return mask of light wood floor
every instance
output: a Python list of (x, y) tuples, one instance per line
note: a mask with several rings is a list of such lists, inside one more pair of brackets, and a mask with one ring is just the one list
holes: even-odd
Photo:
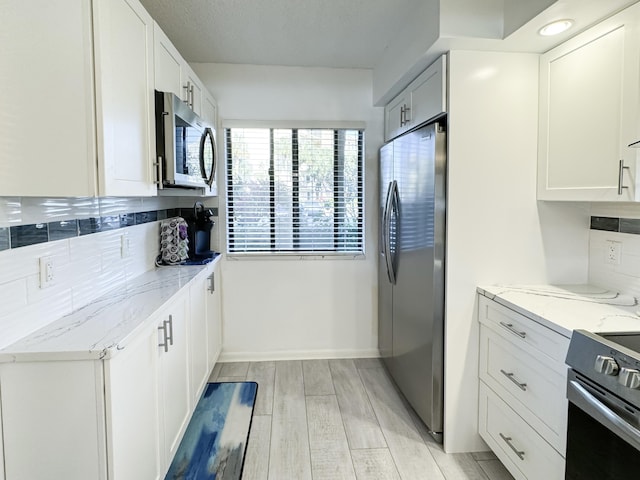
[(224, 363), (215, 365), (210, 381), (256, 381), (259, 385), (243, 474), (243, 480), (459, 480), (512, 480), (511, 476), (492, 453), (459, 454), (445, 454), (440, 446), (431, 439), (424, 426), (398, 393), (378, 358), (350, 360), (326, 360)]

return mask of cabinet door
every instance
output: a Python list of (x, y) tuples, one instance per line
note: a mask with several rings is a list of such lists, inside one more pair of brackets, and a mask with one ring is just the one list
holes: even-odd
[(202, 108), (202, 117), (208, 124), (210, 126), (217, 129), (217, 103), (215, 99), (205, 90), (203, 91)]
[(530, 480), (539, 479), (564, 479), (565, 462), (563, 457), (556, 451), (534, 430), (506, 403), (482, 382), (480, 382), (479, 399), (479, 433), (503, 464), (516, 479)]
[(206, 306), (207, 284), (207, 276), (203, 276), (190, 287), (190, 322), (189, 326), (190, 350), (190, 368), (191, 390), (192, 403), (195, 405), (202, 391), (202, 388), (208, 377), (209, 371), (207, 359), (208, 342), (207, 331), (207, 317)]
[(157, 337), (156, 330), (152, 329), (121, 351), (112, 359), (105, 361), (105, 369), (107, 430), (110, 478), (121, 480), (160, 479), (159, 446), (157, 353)]
[(18, 480), (64, 479), (69, 480), (107, 480), (105, 428), (104, 381), (102, 361), (56, 361), (5, 363), (0, 366), (0, 376), (2, 383), (2, 398), (4, 458), (5, 475), (7, 479)]
[(446, 56), (443, 56), (433, 64), (411, 84), (409, 88), (411, 97), (411, 110), (406, 116), (411, 129), (445, 112), (446, 112)]
[(22, 0), (3, 0), (0, 4), (0, 17), (2, 21), (0, 32), (0, 92), (0, 190), (3, 196), (94, 196), (97, 190), (96, 168), (94, 91), (93, 84), (91, 4), (84, 0), (53, 0), (45, 2), (26, 2)]
[(405, 91), (389, 103), (385, 108), (385, 141), (389, 141), (404, 132), (408, 130), (408, 127), (405, 118), (411, 108), (410, 97), (407, 91)]
[(98, 137), (99, 190), (101, 195), (128, 196), (147, 196), (157, 194), (153, 176), (154, 147), (155, 141), (153, 39), (153, 20), (137, 0), (94, 0), (94, 37), (95, 45)]
[(196, 114), (202, 116), (203, 87), (202, 83), (189, 66), (185, 63), (183, 66), (183, 87), (186, 87), (186, 100), (188, 104)]
[[(626, 10), (556, 48), (541, 57), (540, 70), (540, 112), (538, 178), (538, 198), (544, 200), (631, 201), (638, 199), (637, 189), (634, 184), (636, 165), (636, 150), (627, 146), (640, 138), (640, 131), (637, 127), (640, 41), (638, 34), (640, 4)], [(621, 169), (621, 160), (625, 168)]]
[(207, 298), (207, 327), (208, 349), (208, 357), (209, 371), (212, 370), (221, 352), (222, 344), (222, 327), (221, 304), (221, 288), (220, 261), (215, 265), (213, 270), (208, 278), (207, 291), (206, 300)]
[(171, 92), (182, 98), (183, 93), (181, 75), (181, 65), (184, 61), (177, 50), (158, 25), (154, 22), (154, 75), (155, 89), (164, 92)]
[(163, 432), (161, 459), (163, 471), (167, 469), (176, 451), (190, 415), (189, 369), (187, 315), (188, 311), (187, 305), (188, 295), (180, 295), (158, 318), (160, 327), (165, 326), (169, 340), (167, 347), (159, 346), (165, 342), (164, 329), (158, 329), (158, 339), (160, 404), (161, 427)]

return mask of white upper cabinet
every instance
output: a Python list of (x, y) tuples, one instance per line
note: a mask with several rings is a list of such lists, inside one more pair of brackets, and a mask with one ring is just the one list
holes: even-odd
[(202, 83), (166, 35), (156, 23), (154, 28), (155, 60), (155, 90), (174, 93), (198, 115), (203, 117), (203, 101), (206, 91)]
[(0, 88), (4, 93), (0, 99), (0, 194), (4, 196), (59, 196), (154, 195), (156, 190), (151, 173), (152, 146), (154, 142), (152, 30), (152, 19), (137, 0), (54, 0), (42, 3), (5, 0), (0, 5), (3, 26), (0, 36), (0, 69), (12, 75), (0, 75)]
[(640, 197), (636, 176), (637, 150), (627, 146), (640, 139), (640, 129), (638, 123), (638, 91), (640, 87), (640, 38), (639, 34), (640, 4), (636, 4), (543, 55), (540, 62), (540, 102), (538, 168), (538, 200), (596, 201), (639, 201)]
[(0, 31), (0, 71), (4, 72), (0, 77), (0, 164), (0, 196), (50, 195), (55, 196), (80, 195), (87, 196), (97, 194), (95, 128), (95, 109), (93, 85), (91, 3), (83, 0), (55, 0), (44, 2), (25, 2), (21, 0), (5, 0), (0, 5), (0, 15), (3, 25)]
[(155, 89), (164, 92), (171, 92), (183, 99), (182, 79), (181, 67), (184, 62), (180, 54), (156, 22), (154, 26), (154, 73)]
[(153, 20), (137, 0), (94, 0), (94, 14), (96, 73), (96, 96), (98, 127), (98, 139), (99, 191), (101, 195), (126, 196), (148, 196), (156, 194), (153, 165), (155, 154), (155, 118), (153, 54)]
[(446, 55), (442, 55), (439, 59), (430, 66), (420, 75), (402, 92), (385, 107), (385, 141), (389, 141), (403, 133), (412, 129), (441, 114), (446, 112), (447, 105), (446, 84), (447, 77), (446, 66)]
[(204, 86), (200, 80), (193, 71), (189, 65), (185, 63), (183, 67), (184, 76), (183, 81), (184, 97), (185, 101), (197, 115), (202, 116), (202, 105)]

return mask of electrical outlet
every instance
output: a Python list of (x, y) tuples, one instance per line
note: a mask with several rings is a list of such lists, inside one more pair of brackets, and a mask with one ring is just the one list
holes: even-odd
[(622, 243), (615, 241), (607, 240), (606, 244), (605, 257), (605, 263), (613, 265), (619, 265), (620, 263), (621, 251)]
[(123, 233), (120, 238), (121, 238), (121, 258), (125, 258), (129, 257), (130, 253), (130, 239), (128, 233)]
[(40, 287), (41, 289), (46, 288), (50, 286), (54, 283), (55, 277), (55, 272), (53, 256), (48, 256), (44, 257), (39, 257), (39, 265)]

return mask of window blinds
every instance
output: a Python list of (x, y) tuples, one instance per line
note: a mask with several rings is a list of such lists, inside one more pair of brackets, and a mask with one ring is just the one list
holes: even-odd
[(226, 142), (227, 222), (227, 245), (229, 253), (275, 252), (312, 253), (330, 252), (343, 253), (363, 253), (363, 131), (355, 129), (232, 128), (225, 129)]

